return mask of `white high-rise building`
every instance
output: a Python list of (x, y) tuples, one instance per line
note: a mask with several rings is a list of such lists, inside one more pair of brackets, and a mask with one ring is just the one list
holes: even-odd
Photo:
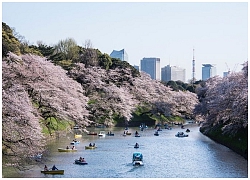
[(145, 56), (141, 61), (141, 71), (143, 71), (147, 73), (151, 76), (151, 78), (156, 80), (160, 80), (160, 58), (155, 58), (153, 57), (149, 58), (145, 58)]
[(161, 80), (165, 82), (167, 82), (171, 80), (174, 81), (179, 81), (177, 80), (184, 82), (185, 82), (185, 76), (186, 70), (182, 68), (176, 66), (172, 66), (168, 65), (162, 68), (161, 69)]

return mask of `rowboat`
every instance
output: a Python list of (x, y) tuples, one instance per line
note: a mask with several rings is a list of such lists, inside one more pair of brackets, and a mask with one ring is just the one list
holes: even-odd
[(101, 132), (97, 135), (100, 137), (105, 137), (105, 131), (99, 131)]
[(131, 132), (126, 132), (126, 135), (131, 135)]
[(41, 171), (41, 173), (48, 174), (64, 174), (64, 170), (51, 170), (47, 171)]
[(83, 136), (80, 134), (75, 134), (75, 138), (81, 138)]
[(96, 125), (96, 128), (103, 128), (107, 127), (103, 124), (98, 124), (100, 125)]
[(133, 166), (139, 165), (140, 166), (144, 165), (143, 164), (143, 157), (142, 153), (138, 152), (134, 152), (133, 155), (132, 162)]
[(139, 144), (135, 144), (134, 147), (135, 148), (139, 148)]
[(76, 125), (72, 128), (75, 129), (79, 129), (79, 127), (80, 126)]
[(95, 132), (90, 132), (86, 135), (97, 135), (97, 133)]
[(80, 141), (73, 141), (69, 144), (71, 145), (75, 145), (80, 143)]
[(154, 134), (155, 136), (159, 136), (159, 134), (157, 130)]
[(58, 151), (61, 152), (77, 152), (77, 149), (70, 149), (58, 148)]
[(108, 133), (105, 135), (110, 136), (114, 136), (114, 133)]
[(76, 159), (75, 162), (75, 164), (85, 165), (89, 163), (86, 162), (83, 162), (79, 160)]
[(142, 124), (138, 127), (145, 129), (143, 128), (147, 129), (149, 127), (144, 123), (140, 123)]
[(85, 146), (85, 149), (94, 149), (98, 147), (95, 146)]
[(183, 133), (185, 132), (179, 132), (174, 136), (179, 137), (188, 137), (188, 135), (186, 134)]

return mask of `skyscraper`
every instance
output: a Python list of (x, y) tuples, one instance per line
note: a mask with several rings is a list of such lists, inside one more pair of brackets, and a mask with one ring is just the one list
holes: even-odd
[(185, 76), (186, 70), (182, 68), (175, 66), (171, 66), (170, 68), (170, 65), (168, 65), (162, 68), (161, 69), (161, 80), (165, 82), (167, 82), (171, 80), (173, 81), (177, 81), (179, 80), (183, 82), (185, 82)]
[(117, 58), (121, 60), (122, 61), (128, 61), (128, 55), (124, 49), (123, 49), (119, 51), (115, 50), (114, 49), (110, 55), (110, 57), (115, 58)]
[(216, 75), (216, 69), (215, 65), (211, 64), (201, 64), (203, 65), (202, 70), (202, 80), (204, 80), (204, 81)]
[(151, 78), (156, 80), (160, 80), (160, 58), (156, 58), (150, 57), (152, 58), (146, 58), (144, 57), (141, 61), (141, 71), (143, 71), (147, 73), (151, 76)]

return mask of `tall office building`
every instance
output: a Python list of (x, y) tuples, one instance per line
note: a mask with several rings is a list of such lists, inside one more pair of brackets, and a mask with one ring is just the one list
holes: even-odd
[(204, 80), (204, 81), (216, 75), (216, 69), (215, 65), (211, 64), (201, 64), (203, 65), (202, 70), (202, 80)]
[(117, 58), (121, 60), (122, 61), (127, 61), (128, 63), (128, 55), (124, 49), (123, 49), (119, 51), (115, 50), (114, 49), (110, 55), (110, 57), (115, 58)]
[(160, 58), (146, 58), (144, 57), (141, 61), (141, 71), (143, 71), (147, 73), (151, 76), (151, 78), (156, 80), (160, 80)]
[(177, 80), (184, 82), (185, 82), (185, 76), (186, 70), (182, 68), (176, 66), (172, 66), (168, 65), (162, 68), (161, 69), (161, 80), (165, 82), (167, 82), (171, 80), (174, 81), (179, 81)]

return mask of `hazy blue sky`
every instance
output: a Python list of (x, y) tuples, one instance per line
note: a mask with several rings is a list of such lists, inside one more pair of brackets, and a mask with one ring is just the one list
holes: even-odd
[(41, 40), (48, 45), (54, 45), (60, 40), (68, 38), (74, 38), (80, 46), (84, 46), (85, 40), (89, 39), (92, 41), (93, 47), (98, 49), (103, 53), (109, 54), (114, 50), (120, 50), (124, 48), (128, 55), (130, 65), (140, 65), (140, 60), (144, 57), (159, 57), (161, 60), (161, 68), (167, 65), (178, 66), (186, 69), (186, 81), (192, 77), (193, 46), (195, 50), (196, 70), (196, 79), (201, 79), (202, 64), (216, 64), (218, 75), (222, 76), (224, 71), (227, 71), (226, 62), (230, 70), (240, 71), (242, 67), (241, 64), (248, 59), (248, 6), (247, 2), (236, 3), (234, 2), (216, 2), (212, 3), (186, 2), (177, 3), (167, 2), (149, 3), (141, 2), (134, 3), (128, 2), (105, 2), (101, 3), (95, 2), (82, 2), (68, 3), (64, 2), (48, 3), (50, 2), (36, 3), (28, 2), (26, 3), (2, 2), (2, 21), (11, 27), (13, 27), (31, 43), (35, 45), (38, 40)]

